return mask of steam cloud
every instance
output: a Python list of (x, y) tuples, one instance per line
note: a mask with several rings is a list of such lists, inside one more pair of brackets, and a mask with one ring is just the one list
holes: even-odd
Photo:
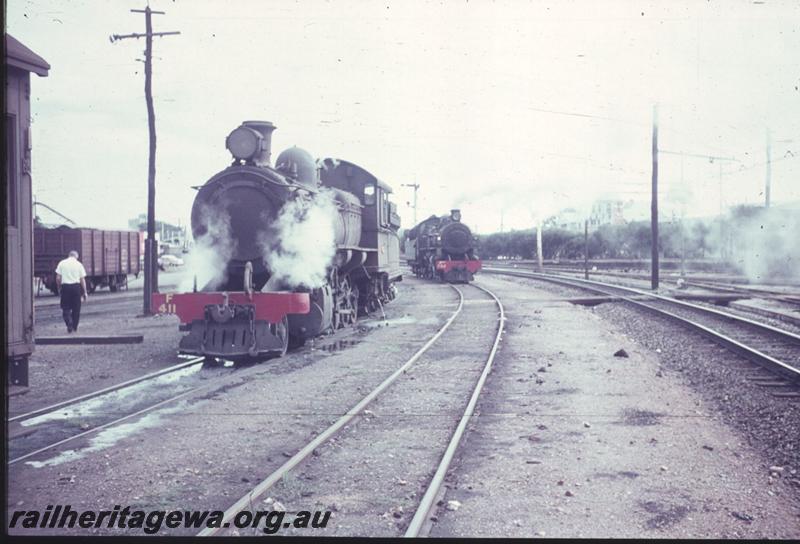
[(311, 198), (301, 197), (285, 202), (267, 233), (263, 233), (259, 238), (265, 260), (272, 274), (264, 290), (301, 287), (315, 288), (322, 286), (327, 280), (327, 268), (331, 264), (336, 250), (335, 229), (338, 211), (331, 195), (325, 190)]
[(179, 287), (181, 291), (191, 291), (196, 277), (198, 290), (208, 289), (213, 290), (226, 281), (227, 265), (236, 250), (236, 241), (232, 236), (230, 217), (226, 206), (222, 205), (213, 208), (204, 204), (201, 208), (201, 216), (207, 233), (196, 240), (191, 254), (187, 277), (182, 280)]
[(733, 262), (740, 267), (751, 282), (758, 283), (765, 280), (800, 279), (800, 216), (787, 210), (772, 209), (766, 210), (760, 208), (757, 212), (736, 222), (733, 234)]

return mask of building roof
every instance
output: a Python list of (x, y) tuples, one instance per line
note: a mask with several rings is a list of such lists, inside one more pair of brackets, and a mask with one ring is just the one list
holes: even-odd
[(5, 34), (6, 64), (26, 71), (35, 73), (41, 76), (47, 76), (50, 66), (45, 60), (9, 34)]

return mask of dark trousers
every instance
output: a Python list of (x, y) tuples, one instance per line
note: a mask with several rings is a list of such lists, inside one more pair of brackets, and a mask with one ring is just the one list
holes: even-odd
[(77, 330), (80, 317), (82, 288), (80, 284), (61, 284), (61, 297), (60, 304), (62, 311), (63, 318), (68, 330)]

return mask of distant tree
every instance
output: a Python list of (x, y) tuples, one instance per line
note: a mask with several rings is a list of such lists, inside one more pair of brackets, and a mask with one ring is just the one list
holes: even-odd
[[(619, 225), (603, 225), (589, 235), (589, 259), (640, 259), (649, 257), (651, 249), (651, 225), (646, 220)], [(490, 234), (482, 236), (478, 244), (479, 252), (482, 258), (493, 259), (498, 257), (532, 259), (536, 259), (536, 229), (524, 230)], [(555, 228), (545, 228), (542, 234), (543, 256), (546, 260), (569, 259), (582, 259), (585, 251), (584, 233)], [(704, 258), (712, 246), (710, 238), (711, 228), (707, 222), (695, 222), (690, 229), (685, 224), (684, 241), (687, 257), (698, 256)], [(675, 223), (662, 223), (660, 227), (659, 250), (665, 257), (676, 258), (681, 256), (681, 226)]]
[(731, 217), (734, 222), (755, 218), (760, 218), (765, 215), (765, 208), (761, 206), (749, 205), (738, 205), (731, 208)]

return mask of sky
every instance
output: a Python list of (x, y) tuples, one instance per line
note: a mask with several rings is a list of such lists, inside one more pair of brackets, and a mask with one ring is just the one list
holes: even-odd
[[(596, 199), (635, 201), (627, 219), (646, 219), (650, 192), (654, 104), (658, 104), (659, 181), (662, 217), (715, 215), (733, 204), (763, 204), (768, 130), (771, 138), (772, 204), (800, 202), (800, 3), (793, 1), (521, 1), (426, 1), (282, 0), (151, 0), (155, 31), (180, 31), (181, 35), (155, 38), (153, 87), (158, 135), (156, 218), (187, 225), (196, 187), (231, 163), (224, 137), (246, 119), (273, 121), (273, 159), (283, 149), (297, 144), (317, 157), (335, 157), (355, 162), (393, 186), (404, 227), (413, 226), (413, 190), (403, 184), (419, 184), (417, 219), (461, 207), (464, 222), (480, 233), (515, 229), (527, 228), (567, 207), (586, 214)], [(84, 227), (127, 228), (128, 220), (146, 211), (148, 142), (143, 69), (143, 40), (109, 41), (109, 35), (144, 31), (144, 15), (128, 11), (143, 8), (146, 0), (7, 0), (6, 30), (52, 64), (48, 78), (32, 76), (33, 178), (35, 196)]]

